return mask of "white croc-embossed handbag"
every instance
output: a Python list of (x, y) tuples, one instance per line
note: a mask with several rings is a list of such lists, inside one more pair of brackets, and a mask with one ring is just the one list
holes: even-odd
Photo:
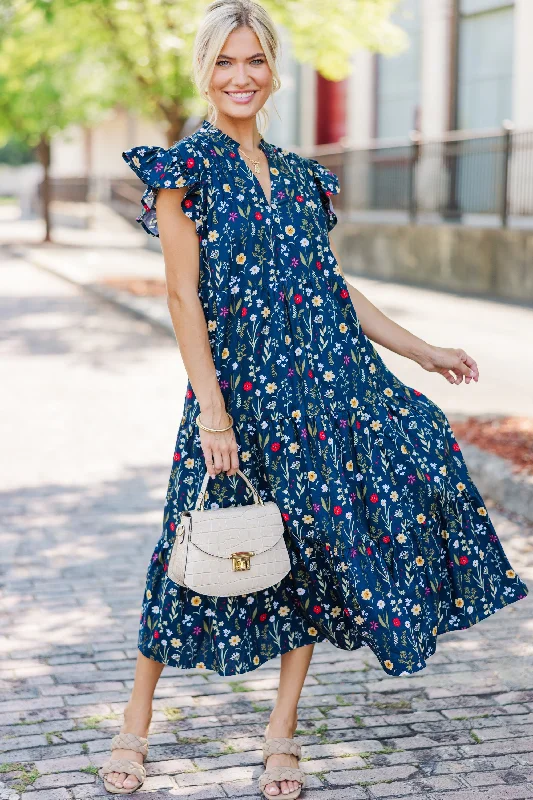
[(259, 592), (281, 581), (290, 570), (290, 560), (283, 536), (284, 526), (280, 509), (274, 501), (263, 501), (247, 477), (241, 471), (237, 471), (253, 493), (255, 503), (204, 510), (206, 487), (210, 476), (207, 470), (194, 509), (182, 512), (171, 554), (167, 574), (173, 582), (205, 595), (227, 597)]

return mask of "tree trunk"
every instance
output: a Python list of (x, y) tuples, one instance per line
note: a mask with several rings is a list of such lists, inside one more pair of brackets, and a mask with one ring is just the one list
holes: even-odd
[(166, 134), (168, 147), (172, 146), (177, 141), (183, 136), (182, 132), (185, 121), (185, 119), (181, 113), (179, 107), (169, 106), (168, 105), (162, 107), (162, 108), (167, 124)]
[(39, 160), (43, 168), (42, 197), (42, 211), (45, 224), (45, 235), (44, 242), (51, 242), (51, 217), (50, 213), (51, 191), (50, 178), (49, 171), (51, 159), (51, 155), (50, 140), (46, 134), (42, 134), (36, 149)]

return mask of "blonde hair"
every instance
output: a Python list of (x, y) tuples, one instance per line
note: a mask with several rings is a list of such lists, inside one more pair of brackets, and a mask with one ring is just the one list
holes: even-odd
[[(261, 45), (272, 74), (272, 95), (281, 87), (277, 64), (280, 48), (280, 42), (274, 23), (265, 9), (253, 0), (214, 0), (207, 8), (204, 17), (195, 37), (193, 56), (193, 79), (201, 96), (206, 97), (208, 105), (208, 119), (214, 125), (219, 111), (209, 98), (209, 85), (215, 64), (224, 43), (231, 32), (241, 27), (247, 27), (254, 31)], [(266, 124), (257, 126), (262, 133), (267, 125), (269, 114), (264, 106), (258, 113), (258, 119)]]

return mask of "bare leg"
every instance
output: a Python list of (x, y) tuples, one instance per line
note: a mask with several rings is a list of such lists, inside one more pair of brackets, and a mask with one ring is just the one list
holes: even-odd
[[(297, 708), (301, 692), (311, 659), (313, 653), (314, 645), (310, 644), (281, 655), (281, 664), (279, 685), (275, 705), (270, 717), (268, 728), (268, 738), (283, 737), (292, 738), (297, 727)], [(288, 793), (297, 789), (300, 784), (296, 781), (283, 781), (268, 784), (265, 788), (266, 793), (274, 797)], [(282, 754), (270, 756), (267, 761), (267, 766), (289, 766), (298, 767), (296, 756)]]
[[(153, 695), (158, 681), (165, 664), (146, 658), (139, 650), (136, 665), (133, 688), (124, 712), (124, 723), (121, 729), (121, 733), (132, 733), (142, 737), (147, 737), (151, 719)], [(135, 775), (114, 772), (107, 775), (106, 780), (115, 786), (133, 789), (137, 786), (139, 782)], [(117, 749), (112, 752), (112, 757), (118, 759), (126, 758), (140, 763), (144, 760), (142, 754), (129, 750)]]

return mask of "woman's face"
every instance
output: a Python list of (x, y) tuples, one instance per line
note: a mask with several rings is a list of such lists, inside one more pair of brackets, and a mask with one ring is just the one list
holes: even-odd
[(234, 118), (243, 119), (253, 118), (266, 102), (272, 90), (272, 73), (256, 34), (250, 28), (242, 27), (233, 31), (227, 38), (215, 63), (209, 90), (210, 99), (218, 109), (219, 114)]

